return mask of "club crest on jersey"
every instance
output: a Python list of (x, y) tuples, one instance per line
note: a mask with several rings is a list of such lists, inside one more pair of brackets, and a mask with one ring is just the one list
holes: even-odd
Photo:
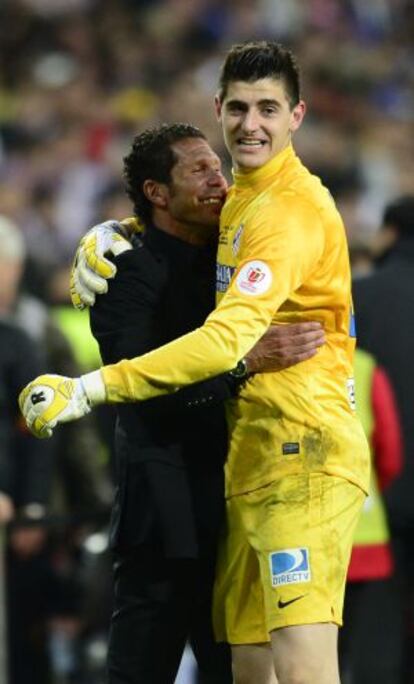
[(272, 273), (268, 265), (264, 261), (256, 260), (247, 263), (241, 268), (237, 276), (236, 281), (237, 286), (240, 292), (250, 295), (259, 295), (265, 293), (270, 288), (272, 281)]
[(244, 228), (244, 224), (242, 223), (237, 229), (232, 242), (232, 251), (234, 256), (236, 256), (240, 248), (240, 244), (242, 235)]
[(272, 586), (276, 586), (308, 582), (311, 580), (311, 574), (309, 558), (309, 551), (307, 547), (299, 548), (287, 549), (274, 552), (269, 554), (269, 558), (271, 575), (271, 580)]

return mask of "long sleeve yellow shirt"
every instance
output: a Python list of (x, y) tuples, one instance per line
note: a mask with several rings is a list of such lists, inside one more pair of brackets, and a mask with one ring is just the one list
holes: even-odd
[(317, 178), (309, 174), (290, 146), (260, 169), (236, 174), (221, 217), (217, 272), (217, 307), (200, 328), (144, 356), (102, 368), (109, 402), (143, 400), (230, 370), (252, 347), (271, 323), (288, 323), (303, 320), (320, 320), (324, 326), (327, 342), (314, 358), (281, 372), (255, 375), (246, 383), (239, 397), (228, 406), (230, 438), (226, 475), (228, 495), (249, 491), (289, 473), (305, 471), (325, 472), (344, 477), (366, 490), (369, 473), (368, 447), (354, 409), (352, 359), (355, 342), (351, 296), (349, 262), (344, 228), (332, 198)]

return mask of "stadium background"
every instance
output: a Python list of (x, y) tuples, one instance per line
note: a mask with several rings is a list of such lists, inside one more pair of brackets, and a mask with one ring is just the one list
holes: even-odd
[[(87, 344), (76, 344), (77, 333), (67, 308), (68, 271), (77, 241), (86, 228), (106, 218), (122, 218), (131, 213), (121, 182), (122, 157), (135, 133), (150, 125), (173, 120), (190, 121), (200, 126), (225, 162), (227, 176), (231, 171), (212, 107), (218, 68), (225, 51), (232, 43), (251, 38), (276, 38), (292, 47), (301, 63), (308, 114), (294, 145), (309, 168), (319, 174), (336, 198), (345, 221), (351, 244), (365, 244), (375, 238), (384, 204), (396, 196), (414, 191), (414, 3), (410, 0), (190, 0), (0, 0), (0, 215), (12, 221), (23, 232), (28, 256), (24, 282), (25, 290), (40, 299), (74, 344), (74, 353), (81, 368), (89, 368), (96, 362), (96, 350)], [(64, 666), (53, 682), (84, 681), (67, 677)], [(100, 635), (90, 658), (99, 662)], [(53, 658), (58, 662), (56, 639)], [(105, 625), (105, 618), (91, 623)]]

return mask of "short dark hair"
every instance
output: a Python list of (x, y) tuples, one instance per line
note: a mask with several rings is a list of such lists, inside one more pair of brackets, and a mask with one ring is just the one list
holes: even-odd
[(392, 226), (397, 229), (401, 236), (410, 237), (414, 238), (414, 195), (406, 195), (397, 198), (385, 207), (382, 221), (383, 225)]
[(268, 77), (283, 81), (285, 86), (291, 109), (297, 105), (301, 99), (300, 92), (300, 77), (299, 68), (292, 52), (276, 41), (249, 41), (232, 46), (221, 69), (219, 81), (219, 97), (222, 102), (226, 96), (229, 82), (240, 81), (251, 82)]
[(151, 220), (152, 210), (152, 205), (145, 195), (143, 188), (144, 182), (148, 179), (167, 184), (171, 181), (171, 171), (177, 161), (177, 157), (172, 149), (172, 145), (181, 140), (191, 138), (201, 138), (206, 140), (206, 136), (196, 127), (190, 124), (182, 123), (174, 123), (148, 129), (134, 137), (130, 153), (124, 157), (124, 176), (127, 193), (133, 204), (135, 214), (146, 224)]

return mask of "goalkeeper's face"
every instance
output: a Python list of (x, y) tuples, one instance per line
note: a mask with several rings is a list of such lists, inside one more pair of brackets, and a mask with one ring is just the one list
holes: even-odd
[(174, 220), (190, 227), (198, 227), (211, 233), (218, 230), (220, 212), (224, 203), (227, 191), (227, 182), (221, 171), (221, 161), (204, 139), (200, 138), (186, 138), (174, 144), (173, 149), (177, 159), (171, 173), (171, 182), (168, 187), (168, 211)]
[(236, 171), (257, 169), (262, 167), (275, 157), (290, 144), (292, 135), (301, 125), (305, 112), (305, 105), (303, 100), (292, 106), (284, 81), (270, 76), (253, 81), (233, 81), (229, 83), (223, 101), (216, 97), (216, 112), (222, 125), (225, 144), (230, 153)]

